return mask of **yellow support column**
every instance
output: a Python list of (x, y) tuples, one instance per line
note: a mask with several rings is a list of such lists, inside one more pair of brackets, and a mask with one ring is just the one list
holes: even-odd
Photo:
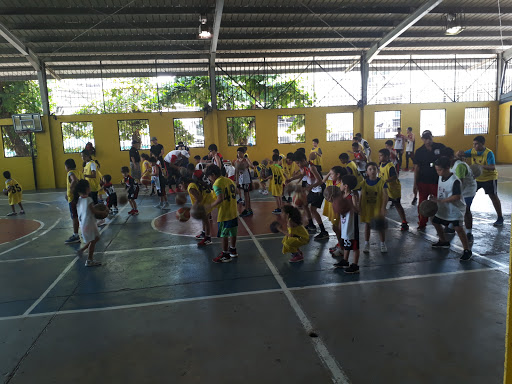
[[(505, 353), (504, 376), (504, 384), (512, 384), (512, 335), (511, 337), (512, 321), (511, 311), (512, 303), (512, 293), (510, 281), (510, 276), (509, 279), (509, 289), (507, 305), (507, 315), (506, 338), (506, 349)], [(509, 277), (512, 270), (512, 263), (510, 263), (509, 268)], [(512, 246), (510, 252), (510, 259), (512, 259)], [(511, 238), (512, 240), (512, 233)]]

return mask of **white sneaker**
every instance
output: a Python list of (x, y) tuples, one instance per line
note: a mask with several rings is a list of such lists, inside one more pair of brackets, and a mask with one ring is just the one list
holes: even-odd
[(85, 266), (88, 267), (100, 266), (103, 264), (99, 261), (95, 260), (91, 260), (87, 259), (85, 263)]
[(161, 207), (162, 211), (163, 210), (169, 209), (170, 204), (167, 202), (165, 202)]
[(388, 252), (387, 247), (385, 243), (381, 243), (380, 249), (381, 253), (386, 253)]
[(6, 215), (7, 216), (14, 216), (18, 214), (15, 212), (11, 212)]
[(370, 252), (370, 248), (369, 243), (365, 243), (363, 248), (363, 252), (365, 253), (369, 253)]

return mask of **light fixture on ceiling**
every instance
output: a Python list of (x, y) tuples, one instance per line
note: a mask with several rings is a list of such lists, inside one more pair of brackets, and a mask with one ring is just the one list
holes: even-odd
[(211, 39), (212, 37), (212, 35), (207, 25), (207, 16), (205, 15), (201, 15), (199, 21), (200, 19), (199, 33), (198, 37), (201, 39)]
[(457, 35), (462, 32), (466, 28), (465, 23), (465, 16), (462, 12), (460, 13), (448, 13), (444, 15), (445, 20), (446, 22), (446, 26), (445, 35), (452, 36)]

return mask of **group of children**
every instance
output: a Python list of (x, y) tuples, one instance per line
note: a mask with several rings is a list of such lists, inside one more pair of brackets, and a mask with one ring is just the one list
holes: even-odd
[[(386, 142), (386, 147), (378, 151), (379, 164), (369, 161), (369, 151), (356, 139), (352, 146), (353, 161), (346, 152), (339, 156), (340, 163), (322, 177), (322, 151), (319, 147), (319, 140), (315, 139), (308, 156), (304, 147), (283, 157), (276, 148), (270, 160), (250, 162), (246, 147), (237, 148), (237, 158), (232, 162), (225, 161), (214, 143), (208, 147), (209, 153), (206, 157), (194, 156), (196, 164), (190, 164), (180, 171), (181, 176), (177, 182), (178, 188), (189, 193), (194, 208), (205, 210), (201, 216), (203, 230), (197, 237), (199, 247), (212, 244), (212, 211), (217, 209), (218, 235), (222, 240), (222, 251), (213, 261), (219, 263), (229, 262), (238, 256), (236, 249), (238, 218), (253, 215), (250, 193), (253, 189), (253, 179), (259, 179), (262, 193), (271, 193), (277, 205), (272, 214), (280, 215), (282, 225), (277, 229), (284, 234), (282, 253), (291, 253), (290, 262), (299, 262), (305, 259), (300, 247), (308, 243), (312, 234), (316, 234), (314, 240), (328, 240), (329, 236), (319, 211), (323, 205), (323, 213), (331, 222), (338, 244), (330, 249), (332, 256), (340, 260), (333, 265), (347, 273), (359, 273), (359, 222), (365, 224), (363, 252), (370, 253), (370, 237), (372, 226), (380, 236), (380, 252), (387, 253), (385, 221), (387, 202), (391, 201), (401, 219), (401, 231), (407, 231), (409, 227), (401, 201), (401, 187), (396, 152), (392, 141)], [(65, 160), (67, 187), (66, 197), (73, 222), (73, 234), (65, 243), (77, 243), (81, 241), (77, 231), (81, 228), (84, 245), (78, 252), (90, 251), (85, 266), (101, 265), (93, 258), (95, 245), (99, 238), (97, 215), (98, 194), (102, 191), (107, 195), (106, 204), (112, 214), (118, 213), (118, 198), (110, 175), (101, 175), (98, 162), (93, 160), (89, 151), (85, 149), (81, 154), (83, 161), (83, 172), (77, 169), (74, 159)], [(432, 221), (441, 239), (434, 247), (450, 246), (444, 237), (443, 225), (451, 224), (459, 235), (464, 248), (463, 260), (470, 260), (469, 239), (460, 224), (462, 208), (466, 209), (468, 190), (474, 187), (469, 181), (460, 182), (460, 175), (471, 175), (469, 166), (455, 159), (453, 150), (447, 148), (435, 165), (440, 178), (437, 200), (439, 211)], [(143, 155), (141, 183), (152, 188), (159, 196), (158, 208), (169, 209), (165, 188), (166, 178), (165, 169), (157, 158)], [(138, 215), (136, 200), (139, 192), (139, 181), (133, 178), (128, 167), (121, 167), (121, 173), (131, 208), (130, 215)], [(23, 215), (21, 186), (4, 171), (7, 192), (12, 211), (8, 216), (15, 215), (15, 205), (19, 204)], [(330, 193), (324, 202), (324, 191), (329, 187), (336, 187), (336, 193)], [(301, 209), (307, 217), (307, 224), (303, 222)], [(350, 251), (354, 253), (353, 262), (349, 263)], [(238, 211), (238, 204), (244, 205), (243, 212)]]

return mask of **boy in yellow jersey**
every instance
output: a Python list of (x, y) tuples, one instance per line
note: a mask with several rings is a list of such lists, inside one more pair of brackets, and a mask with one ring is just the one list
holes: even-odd
[(269, 167), (270, 175), (267, 179), (270, 179), (269, 190), (272, 195), (275, 199), (277, 206), (277, 208), (271, 212), (278, 215), (281, 214), (283, 206), (282, 198), (283, 192), (283, 185), (285, 181), (284, 172), (282, 167), (280, 164), (281, 162), (279, 154), (273, 154), (272, 159), (272, 163)]
[[(230, 262), (234, 258), (238, 257), (236, 249), (236, 244), (238, 224), (238, 213), (236, 199), (236, 187), (233, 181), (221, 175), (221, 171), (219, 167), (215, 165), (211, 165), (206, 169), (206, 174), (213, 186), (213, 189), (216, 195), (216, 199), (213, 203), (205, 205), (206, 212), (210, 211), (214, 208), (218, 209), (217, 217), (218, 225), (218, 237), (222, 238), (222, 251), (217, 257), (213, 259), (213, 262), (218, 263)], [(228, 250), (228, 241), (230, 241), (230, 245)]]
[[(201, 170), (198, 170), (193, 173), (192, 179), (182, 178), (180, 187), (183, 189), (188, 191), (192, 205), (202, 205), (206, 207), (211, 205), (216, 199), (216, 196), (202, 180), (203, 174)], [(211, 208), (206, 211), (206, 216), (202, 218), (203, 229), (200, 236), (195, 238), (199, 239), (198, 247), (203, 247), (212, 244), (211, 235), (211, 223), (212, 219)]]
[(401, 227), (401, 231), (407, 231), (409, 228), (404, 210), (401, 204), (401, 186), (396, 169), (390, 159), (390, 152), (387, 148), (379, 150), (379, 160), (380, 164), (379, 175), (388, 185), (388, 196), (393, 205), (396, 209), (402, 221)]
[[(384, 179), (377, 177), (378, 171), (378, 165), (373, 162), (368, 162), (366, 172), (368, 177), (363, 183), (361, 188), (360, 209), (359, 208), (361, 222), (365, 223), (365, 243), (363, 249), (363, 253), (368, 253), (369, 249), (370, 231), (371, 231), (370, 224), (373, 219), (381, 218), (382, 220), (385, 216), (386, 210), (386, 205), (388, 200), (387, 185)], [(379, 231), (380, 240), (381, 242), (380, 249), (382, 253), (387, 253), (387, 248), (385, 242), (385, 229), (381, 228)]]
[(67, 159), (65, 162), (65, 169), (67, 173), (66, 179), (67, 181), (67, 188), (66, 199), (67, 199), (73, 225), (73, 235), (66, 240), (65, 241), (66, 244), (76, 243), (80, 243), (80, 238), (78, 233), (79, 227), (79, 222), (77, 210), (78, 194), (75, 190), (75, 188), (79, 180), (82, 179), (82, 175), (80, 171), (76, 169), (76, 162), (72, 159)]
[(90, 194), (89, 196), (92, 198), (94, 204), (98, 204), (98, 193), (101, 189), (100, 182), (100, 176), (97, 164), (92, 158), (90, 152), (87, 150), (82, 150), (81, 156), (84, 162), (84, 168), (83, 175), (84, 179), (89, 182)]
[(473, 149), (458, 153), (458, 158), (463, 156), (471, 158), (471, 164), (480, 164), (483, 169), (482, 174), (476, 178), (477, 184), (477, 191), (482, 187), (487, 195), (488, 195), (492, 202), (497, 214), (497, 221), (492, 225), (496, 227), (502, 227), (504, 222), (500, 200), (497, 194), (497, 189), (498, 173), (495, 166), (495, 158), (494, 154), (490, 149), (485, 147), (485, 138), (482, 136), (476, 136), (473, 140)]
[(322, 153), (323, 155), (321, 148), (318, 147), (319, 143), (319, 139), (316, 138), (312, 140), (312, 146), (313, 146), (310, 153), (315, 153), (316, 157), (311, 161), (313, 165), (317, 168), (318, 171), (321, 175), (322, 169)]
[(5, 179), (6, 179), (5, 186), (8, 196), (8, 202), (11, 207), (12, 211), (6, 216), (13, 216), (17, 215), (15, 209), (15, 205), (18, 204), (21, 210), (19, 214), (25, 214), (25, 212), (21, 202), (22, 200), (22, 189), (20, 184), (16, 180), (12, 179), (9, 170), (2, 173)]
[(341, 162), (341, 166), (347, 169), (347, 173), (355, 176), (357, 180), (357, 186), (352, 190), (356, 191), (359, 191), (364, 180), (363, 176), (362, 176), (358, 170), (357, 166), (354, 161), (349, 160), (349, 156), (347, 153), (343, 153), (339, 155), (339, 159)]
[[(284, 173), (285, 181), (297, 174), (298, 170), (298, 168), (296, 164), (293, 159), (294, 154), (291, 152), (286, 155), (286, 156), (285, 160), (281, 163)], [(287, 201), (289, 203), (293, 202), (292, 201), (291, 193), (292, 192), (288, 191), (288, 198), (286, 198), (283, 193), (283, 202)]]
[(284, 209), (287, 225), (286, 229), (278, 227), (278, 230), (285, 235), (282, 241), (283, 246), (282, 249), (282, 254), (291, 253), (292, 256), (289, 260), (290, 263), (303, 261), (304, 259), (303, 253), (300, 249), (300, 247), (309, 243), (310, 235), (304, 226), (303, 226), (301, 214), (297, 208), (287, 204)]

